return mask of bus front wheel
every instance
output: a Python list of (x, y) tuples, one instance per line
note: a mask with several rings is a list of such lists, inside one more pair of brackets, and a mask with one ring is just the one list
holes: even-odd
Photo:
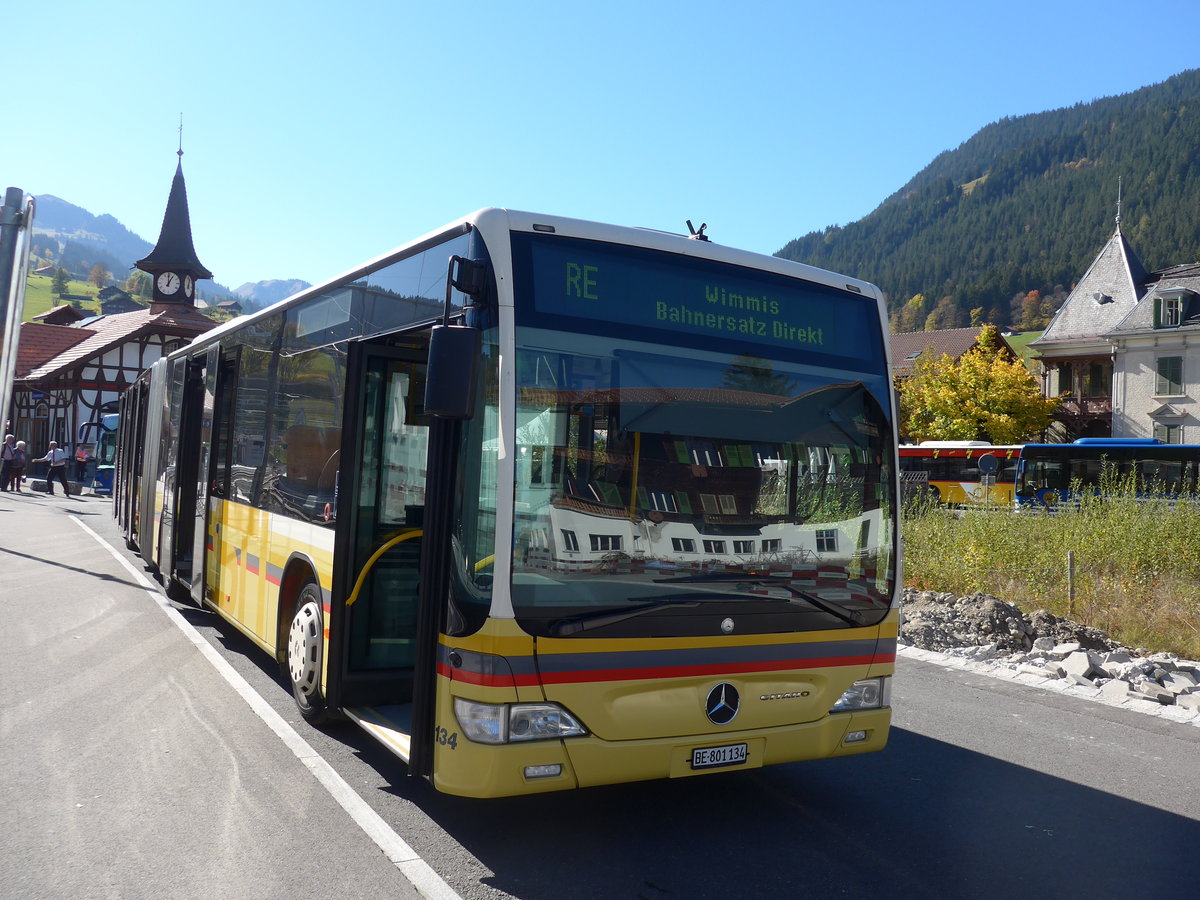
[(323, 652), (323, 620), (320, 588), (310, 581), (301, 590), (296, 600), (295, 611), (289, 628), (287, 650), (287, 669), (295, 701), (303, 718), (313, 724), (324, 721), (327, 716), (327, 708), (320, 687)]

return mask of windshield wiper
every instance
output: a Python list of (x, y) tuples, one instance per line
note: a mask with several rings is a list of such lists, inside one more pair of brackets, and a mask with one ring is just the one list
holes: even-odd
[(549, 624), (549, 630), (552, 636), (560, 637), (575, 634), (593, 628), (602, 627), (632, 618), (654, 610), (669, 606), (694, 607), (701, 605), (699, 600), (677, 597), (652, 601), (621, 609), (608, 609), (557, 619)]
[(749, 584), (767, 585), (782, 588), (790, 592), (794, 599), (802, 600), (849, 625), (857, 627), (861, 625), (855, 615), (839, 607), (835, 604), (793, 586), (787, 582), (775, 577), (747, 576), (742, 573), (711, 573), (705, 575), (689, 576), (661, 579), (655, 579), (655, 583), (670, 584), (726, 582), (737, 582)]

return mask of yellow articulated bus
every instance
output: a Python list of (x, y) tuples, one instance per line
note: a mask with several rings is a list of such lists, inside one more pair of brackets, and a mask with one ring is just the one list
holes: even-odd
[(878, 750), (887, 743), (898, 618), (897, 444), (882, 295), (870, 284), (794, 263), (719, 246), (708, 239), (488, 208), (252, 315), (228, 322), (154, 364), (124, 396), (114, 507), (125, 538), (158, 571), (169, 590), (217, 612), (280, 662), (305, 719), (348, 716), (444, 793), (490, 797), (734, 770)]

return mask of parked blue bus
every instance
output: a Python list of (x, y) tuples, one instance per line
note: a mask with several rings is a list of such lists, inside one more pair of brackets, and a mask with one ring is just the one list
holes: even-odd
[(1107, 438), (1082, 438), (1072, 443), (1060, 444), (1026, 444), (1022, 450), (1016, 476), (1015, 499), (1018, 507), (1051, 508), (1061, 503), (1077, 500), (1076, 492), (1097, 492), (1104, 478), (1113, 478), (1116, 483), (1132, 485), (1140, 495), (1151, 496), (1195, 495), (1200, 474), (1200, 445), (1167, 444), (1155, 439)]

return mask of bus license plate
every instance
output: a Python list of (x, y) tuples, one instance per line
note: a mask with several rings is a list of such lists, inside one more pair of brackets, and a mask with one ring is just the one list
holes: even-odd
[(693, 749), (691, 765), (693, 769), (709, 768), (744, 764), (747, 760), (748, 744), (742, 743), (733, 745)]

